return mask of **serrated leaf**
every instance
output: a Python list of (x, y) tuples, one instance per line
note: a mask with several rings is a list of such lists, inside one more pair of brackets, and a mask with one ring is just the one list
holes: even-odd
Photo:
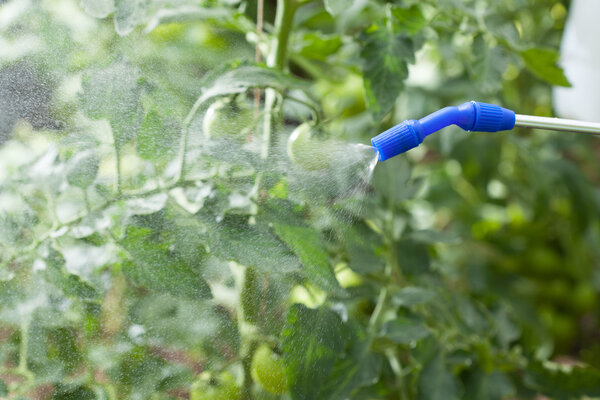
[(279, 224), (274, 224), (273, 227), (276, 234), (300, 259), (305, 268), (305, 273), (308, 279), (316, 284), (323, 289), (332, 292), (339, 294), (343, 294), (344, 292), (339, 285), (329, 261), (327, 252), (321, 242), (322, 240), (318, 231), (308, 227)]
[(321, 398), (320, 393), (325, 384), (330, 373), (344, 346), (346, 334), (340, 317), (332, 311), (324, 307), (317, 309), (310, 309), (303, 305), (295, 304), (287, 312), (287, 321), (281, 334), (283, 354), (287, 379), (289, 384), (292, 400), (312, 400)]
[(354, 0), (324, 0), (325, 10), (331, 15), (335, 17), (339, 16), (343, 12), (348, 9), (354, 4)]
[(559, 400), (566, 400), (574, 398), (587, 397), (596, 397), (600, 396), (600, 370), (590, 367), (566, 366), (550, 362), (544, 363), (537, 361), (533, 361), (528, 366), (526, 370), (525, 382), (527, 386), (538, 391), (543, 394)]
[(571, 86), (562, 69), (557, 64), (559, 58), (559, 54), (556, 50), (543, 48), (530, 48), (520, 53), (520, 54), (528, 69), (532, 71), (536, 75), (547, 82), (553, 85), (569, 87)]
[(201, 275), (200, 265), (202, 261), (200, 257), (196, 265), (190, 265), (177, 254), (171, 253), (171, 245), (168, 241), (160, 239), (160, 234), (147, 227), (141, 226), (129, 226), (126, 230), (126, 235), (120, 242), (121, 246), (131, 255), (131, 263), (123, 268), (124, 273), (136, 283), (158, 292), (165, 292), (177, 297), (196, 299), (206, 299), (211, 298), (210, 288)]
[(220, 222), (214, 221), (214, 217), (207, 217), (205, 221), (209, 227), (208, 236), (210, 251), (220, 258), (227, 260), (233, 260), (243, 265), (256, 268), (265, 272), (274, 273), (285, 273), (298, 270), (300, 266), (299, 261), (295, 255), (290, 252), (282, 242), (265, 227), (260, 225), (249, 225), (246, 219), (228, 216)]
[(75, 154), (75, 155), (68, 160), (66, 172), (67, 172), (67, 180), (70, 185), (82, 188), (84, 189), (93, 184), (98, 173), (100, 160), (96, 153), (92, 150), (85, 150)]
[(414, 62), (414, 50), (411, 38), (402, 33), (398, 34), (388, 27), (375, 26), (370, 28), (361, 35), (362, 49), (360, 55), (363, 62), (363, 73), (365, 92), (368, 107), (377, 121), (391, 110), (398, 96), (404, 87), (404, 81), (408, 76), (407, 62)]
[(140, 87), (138, 86), (139, 70), (126, 62), (117, 62), (105, 68), (89, 71), (84, 76), (82, 82), (83, 92), (80, 97), (83, 108), (87, 115), (96, 119), (107, 119), (111, 125), (116, 145), (121, 146), (135, 136), (138, 124)]
[(444, 357), (442, 353), (438, 351), (424, 366), (419, 376), (418, 384), (419, 392), (418, 398), (421, 400), (458, 400), (458, 383), (455, 377), (446, 367)]
[(77, 275), (68, 272), (65, 268), (65, 258), (57, 251), (50, 247), (47, 254), (44, 258), (43, 262), (45, 265), (40, 272), (46, 281), (52, 284), (61, 290), (65, 296), (73, 297), (86, 300), (92, 300), (98, 298), (98, 291), (90, 284)]
[(410, 344), (418, 341), (430, 335), (430, 331), (423, 323), (405, 318), (400, 317), (393, 320), (386, 322), (382, 330), (381, 335), (398, 344)]
[(392, 295), (392, 299), (393, 303), (399, 306), (403, 306), (408, 307), (415, 305), (422, 304), (426, 303), (430, 301), (435, 297), (435, 293), (430, 290), (422, 288), (416, 287), (404, 287), (397, 292)]
[(115, 10), (115, 0), (80, 0), (80, 4), (84, 11), (93, 17), (98, 18), (104, 18), (106, 17)]
[(406, 32), (413, 35), (419, 32), (427, 23), (427, 21), (423, 15), (419, 6), (415, 4), (409, 7), (393, 7), (392, 14), (395, 19), (394, 23), (397, 25), (398, 30)]

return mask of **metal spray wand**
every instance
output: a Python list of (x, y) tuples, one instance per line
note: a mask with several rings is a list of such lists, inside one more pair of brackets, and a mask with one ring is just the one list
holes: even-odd
[(550, 130), (574, 132), (600, 135), (600, 123), (579, 121), (567, 119), (542, 117), (516, 114), (511, 110), (495, 105), (473, 101), (454, 107), (446, 107), (418, 120), (407, 120), (374, 137), (371, 141), (379, 155), (379, 160), (383, 161), (414, 148), (421, 144), (425, 137), (449, 125), (456, 125), (467, 131), (486, 132), (494, 132), (508, 130), (512, 130), (515, 126)]

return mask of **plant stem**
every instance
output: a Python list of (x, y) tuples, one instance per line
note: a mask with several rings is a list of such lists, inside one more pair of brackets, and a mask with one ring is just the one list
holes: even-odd
[(122, 196), (122, 185), (121, 164), (121, 154), (120, 147), (121, 146), (116, 143), (116, 138), (114, 138), (115, 142), (114, 146), (115, 148), (116, 163), (117, 177), (117, 190), (118, 196)]
[(27, 364), (28, 342), (29, 328), (30, 322), (28, 317), (26, 320), (22, 322), (21, 327), (21, 337), (19, 349), (19, 362), (18, 369), (21, 373), (25, 375), (29, 372)]
[[(287, 49), (295, 12), (298, 7), (297, 3), (293, 0), (278, 0), (275, 20), (276, 42), (267, 59), (267, 65), (283, 71), (286, 67), (287, 57)], [(274, 89), (267, 89), (265, 93), (265, 107), (263, 131), (263, 145), (261, 153), (261, 157), (267, 159), (271, 143), (273, 116), (273, 110), (275, 105), (277, 93)]]

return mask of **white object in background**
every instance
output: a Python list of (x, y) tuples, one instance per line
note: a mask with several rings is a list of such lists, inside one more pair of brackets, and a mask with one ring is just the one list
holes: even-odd
[(561, 64), (567, 77), (572, 84), (570, 88), (554, 87), (554, 107), (558, 116), (568, 118), (590, 121), (600, 122), (600, 24), (598, 20), (600, 13), (600, 0), (572, 0), (561, 46)]

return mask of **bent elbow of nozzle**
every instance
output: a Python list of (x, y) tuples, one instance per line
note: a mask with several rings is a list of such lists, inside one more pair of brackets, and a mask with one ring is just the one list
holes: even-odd
[(494, 132), (513, 129), (515, 122), (515, 115), (514, 111), (495, 105), (471, 101), (455, 107), (447, 107), (431, 114), (419, 120), (407, 120), (372, 138), (371, 142), (378, 154), (379, 160), (383, 161), (405, 152), (420, 145), (427, 136), (450, 125), (456, 125), (467, 131)]

